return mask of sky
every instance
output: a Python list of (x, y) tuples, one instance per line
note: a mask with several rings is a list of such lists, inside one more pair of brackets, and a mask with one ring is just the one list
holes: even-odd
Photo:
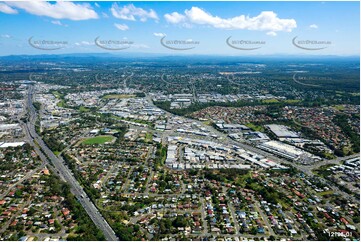
[(171, 54), (230, 55), (235, 56), (250, 55), (360, 55), (360, 2), (201, 2), (96, 2), (55, 2), (33, 1), (31, 2), (0, 2), (0, 55), (86, 53), (137, 53)]

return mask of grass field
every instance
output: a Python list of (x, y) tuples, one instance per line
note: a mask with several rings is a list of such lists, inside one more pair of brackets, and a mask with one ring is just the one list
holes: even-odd
[(100, 136), (89, 138), (86, 139), (82, 141), (82, 144), (87, 145), (100, 144), (104, 144), (104, 143), (112, 141), (114, 138), (115, 137), (108, 135), (110, 136)]
[(57, 105), (59, 107), (65, 107), (65, 102), (62, 100), (58, 102)]
[(352, 154), (352, 148), (349, 144), (348, 146), (344, 146), (342, 149), (343, 153), (346, 154)]
[(255, 131), (264, 132), (264, 128), (262, 126), (253, 124), (254, 123), (249, 123), (247, 124), (246, 125), (246, 126)]
[(266, 99), (261, 101), (263, 102), (261, 103), (276, 103), (280, 102), (276, 99)]
[(202, 123), (209, 126), (213, 123), (209, 120), (205, 121), (202, 122)]
[(135, 95), (127, 94), (111, 94), (103, 96), (103, 99), (122, 99), (131, 98), (135, 97)]
[(346, 108), (342, 105), (336, 105), (332, 107), (339, 111), (342, 111)]
[(90, 110), (90, 109), (83, 106), (80, 106), (79, 109), (80, 112), (89, 112)]
[[(281, 103), (291, 104), (298, 103), (302, 100), (292, 99), (289, 99), (285, 100), (280, 101), (283, 102)], [(280, 102), (279, 100), (275, 99), (265, 99), (267, 100), (262, 100), (262, 103), (271, 104), (275, 103), (279, 103)]]
[(298, 103), (302, 100), (292, 99), (291, 99), (284, 100), (284, 103), (290, 104), (297, 103)]
[(52, 93), (56, 98), (60, 98), (61, 96), (61, 94), (57, 91), (53, 91)]
[(334, 193), (332, 190), (331, 190), (327, 190), (327, 191), (320, 192), (317, 194), (321, 196), (330, 195)]
[(151, 142), (153, 139), (153, 134), (150, 132), (148, 132), (145, 137), (145, 142)]

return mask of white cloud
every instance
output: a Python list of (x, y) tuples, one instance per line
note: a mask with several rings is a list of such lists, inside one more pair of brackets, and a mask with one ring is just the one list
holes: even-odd
[(120, 24), (114, 23), (114, 26), (118, 29), (124, 31), (129, 29), (129, 27), (125, 24)]
[(99, 8), (101, 6), (99, 4), (95, 2), (94, 5)]
[(154, 36), (159, 37), (163, 37), (167, 35), (163, 33), (162, 33), (153, 33)]
[(118, 3), (114, 3), (110, 9), (113, 16), (120, 19), (127, 20), (135, 21), (138, 19), (143, 22), (148, 21), (146, 20), (151, 19), (157, 20), (159, 19), (156, 13), (152, 8), (148, 11), (141, 8), (138, 8), (131, 4), (124, 6), (121, 8), (116, 4)]
[(315, 29), (318, 29), (318, 26), (316, 24), (312, 24), (308, 27)]
[(48, 2), (42, 1), (30, 1), (26, 2), (7, 2), (8, 5), (14, 8), (22, 9), (31, 14), (50, 17), (56, 19), (84, 20), (91, 19), (97, 19), (98, 15), (92, 8), (89, 4), (79, 4), (70, 2), (60, 1), (53, 4)]
[(11, 35), (7, 34), (3, 34), (2, 33), (1, 38), (5, 38), (8, 39), (12, 37)]
[(176, 12), (172, 12), (174, 13), (166, 14), (164, 16), (167, 22), (175, 24), (182, 22), (186, 20), (186, 17), (183, 15)]
[(266, 33), (267, 35), (272, 36), (277, 36), (277, 33), (273, 31), (270, 31)]
[(92, 42), (86, 41), (82, 41), (80, 42), (76, 42), (75, 45), (78, 46), (91, 46), (95, 44)]
[(0, 12), (8, 14), (17, 14), (18, 12), (17, 10), (12, 8), (8, 5), (4, 3), (0, 3)]
[(57, 20), (52, 20), (51, 23), (55, 25), (63, 26), (67, 27), (68, 25), (62, 23), (61, 21)]
[(211, 14), (198, 7), (193, 7), (190, 9), (184, 11), (184, 14), (180, 14), (176, 12), (169, 14), (164, 15), (165, 19), (170, 23), (175, 24), (183, 23), (183, 25), (187, 24), (206, 25), (221, 29), (238, 29), (255, 30), (276, 32), (277, 31), (283, 31), (290, 32), (297, 27), (296, 21), (293, 19), (283, 19), (279, 18), (275, 12), (271, 11), (265, 11), (261, 12), (258, 16), (252, 17), (242, 15), (230, 18), (222, 18)]

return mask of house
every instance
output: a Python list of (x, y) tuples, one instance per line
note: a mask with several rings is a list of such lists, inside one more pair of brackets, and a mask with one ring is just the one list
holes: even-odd
[(9, 225), (13, 227), (17, 225), (18, 221), (19, 220), (15, 220)]
[(340, 221), (346, 225), (350, 223), (346, 220), (346, 219), (342, 217), (340, 220)]
[(219, 233), (221, 230), (219, 228), (215, 227), (213, 227), (212, 229), (211, 227), (211, 232)]
[(4, 216), (11, 216), (12, 212), (11, 214), (11, 211), (5, 211), (1, 214)]
[(43, 223), (39, 221), (35, 222), (34, 223), (35, 226), (39, 226)]
[(233, 234), (235, 231), (233, 227), (227, 227), (226, 229), (228, 233), (229, 233)]
[(289, 231), (291, 234), (292, 235), (297, 235), (297, 231), (294, 229), (290, 229)]
[(217, 224), (217, 220), (216, 217), (213, 217), (210, 222), (210, 225), (216, 225)]
[(242, 211), (238, 212), (237, 215), (238, 215), (240, 219), (245, 219), (246, 217), (246, 212)]
[(70, 212), (67, 208), (63, 208), (62, 211), (64, 217), (68, 216), (70, 213)]
[(42, 172), (44, 175), (50, 175), (49, 170), (47, 169), (43, 169)]

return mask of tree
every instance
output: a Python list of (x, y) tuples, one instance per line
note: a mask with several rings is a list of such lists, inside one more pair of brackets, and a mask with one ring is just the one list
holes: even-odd
[(187, 224), (187, 219), (183, 216), (177, 216), (177, 217), (172, 223), (173, 226), (178, 228), (179, 227), (186, 227), (188, 223)]
[(271, 235), (268, 239), (271, 241), (275, 241), (276, 240), (275, 236)]
[(251, 228), (250, 233), (254, 235), (257, 234), (257, 228), (256, 227), (252, 227), (252, 230)]

